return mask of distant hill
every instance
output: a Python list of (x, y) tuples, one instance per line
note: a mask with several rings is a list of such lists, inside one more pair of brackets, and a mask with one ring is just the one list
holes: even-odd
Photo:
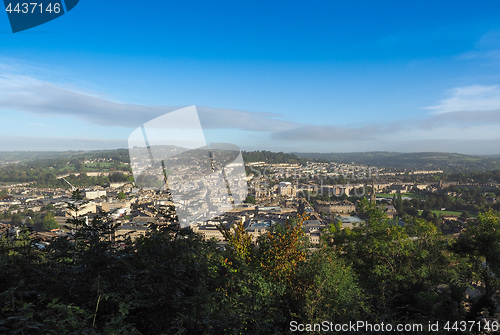
[[(244, 162), (254, 162), (263, 161), (271, 164), (282, 163), (304, 163), (309, 160), (320, 161), (332, 161), (340, 163), (351, 163), (390, 169), (407, 170), (442, 170), (446, 172), (479, 172), (495, 170), (500, 170), (500, 156), (477, 156), (452, 153), (429, 152), (413, 153), (381, 152), (349, 153), (294, 153), (264, 151), (242, 151)], [(129, 158), (128, 149), (109, 150), (50, 152), (37, 151), (29, 152), (0, 152), (0, 166), (15, 163), (21, 163), (36, 162), (36, 166), (41, 167), (52, 166), (56, 163), (60, 163), (71, 161), (72, 165), (85, 160), (106, 158), (118, 163), (129, 164)]]
[(476, 156), (451, 153), (430, 152), (412, 153), (382, 152), (365, 152), (363, 153), (293, 153), (299, 157), (309, 159), (318, 159), (343, 163), (350, 163), (374, 166), (381, 168), (415, 170), (442, 170), (446, 172), (479, 171), (486, 171), (500, 169), (500, 156)]
[(129, 161), (128, 149), (114, 149), (112, 150), (102, 150), (80, 151), (0, 151), (0, 165), (3, 165), (11, 163), (26, 162), (38, 160), (65, 159), (90, 159), (107, 158), (114, 159), (121, 162), (128, 163)]
[[(124, 149), (116, 149), (114, 150), (82, 151), (56, 152), (0, 152), (0, 160), (2, 164), (0, 167), (0, 184), (5, 183), (17, 183), (34, 182), (36, 186), (47, 187), (56, 187), (65, 186), (56, 176), (92, 172), (109, 172), (112, 174), (118, 171), (130, 171), (128, 150)], [(96, 178), (95, 182), (105, 183), (112, 181), (109, 179), (105, 180)], [(128, 177), (118, 176), (124, 180)], [(78, 181), (74, 181), (77, 186)]]
[(294, 154), (279, 152), (278, 153), (274, 152), (267, 151), (263, 151), (250, 151), (252, 152), (243, 151), (242, 153), (244, 161), (248, 163), (251, 162), (265, 162), (270, 164), (289, 163), (287, 164), (305, 163), (307, 159), (301, 158)]
[[(112, 159), (125, 163), (129, 163), (129, 153), (128, 149), (116, 149), (112, 150), (75, 151), (20, 151), (4, 152), (0, 151), (0, 166), (12, 163), (23, 163), (44, 160), (50, 164), (52, 160), (83, 160), (103, 158)], [(262, 150), (264, 151), (250, 151), (252, 152), (243, 151), (242, 154), (245, 162), (253, 162), (264, 161), (268, 163), (296, 163), (305, 162), (306, 160), (293, 154), (280, 152), (273, 152)]]

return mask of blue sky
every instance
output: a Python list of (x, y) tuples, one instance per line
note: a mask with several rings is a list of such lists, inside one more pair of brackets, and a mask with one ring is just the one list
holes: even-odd
[(345, 1), (140, 1), (81, 1), (71, 12), (44, 25), (15, 34), (11, 32), (6, 13), (0, 15), (0, 150), (70, 150), (126, 147), (129, 134), (143, 123), (174, 109), (191, 105), (197, 105), (207, 140), (234, 143), (247, 150), (264, 149), (276, 151), (341, 152), (358, 151), (398, 151), (402, 152), (445, 151), (472, 154), (500, 154), (500, 3), (496, 1)]

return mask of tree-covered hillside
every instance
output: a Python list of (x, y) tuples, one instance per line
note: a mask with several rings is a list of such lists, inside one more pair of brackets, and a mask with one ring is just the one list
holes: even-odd
[(264, 151), (249, 151), (251, 152), (244, 151), (242, 152), (244, 161), (248, 163), (251, 162), (265, 162), (270, 164), (289, 163), (287, 164), (303, 163), (307, 160), (300, 158), (294, 154), (279, 152), (279, 153), (262, 150)]
[[(0, 183), (20, 183), (33, 182), (34, 186), (47, 187), (65, 187), (65, 183), (57, 179), (57, 176), (91, 172), (110, 172), (111, 174), (117, 171), (130, 171), (128, 150), (122, 149), (116, 150), (91, 151), (83, 152), (72, 152), (50, 153), (47, 155), (56, 155), (51, 158), (38, 158), (41, 154), (28, 155), (24, 156), (24, 161), (13, 164), (0, 166)], [(105, 179), (98, 180), (95, 176), (93, 181), (83, 175), (73, 179), (78, 185), (78, 179), (85, 179), (91, 184), (99, 184), (110, 181)], [(16, 153), (9, 153), (13, 155)]]

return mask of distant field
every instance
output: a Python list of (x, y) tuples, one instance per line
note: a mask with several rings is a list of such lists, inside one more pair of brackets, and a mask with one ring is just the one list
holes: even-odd
[(105, 172), (109, 171), (113, 169), (120, 171), (125, 171), (129, 170), (129, 166), (127, 164), (112, 162), (100, 162), (96, 163), (87, 163), (84, 165), (89, 171), (90, 172), (98, 171), (99, 172)]
[(389, 198), (391, 198), (392, 199), (394, 195), (395, 194), (389, 194), (379, 193), (381, 194), (376, 194), (376, 197)]
[[(447, 211), (435, 210), (430, 211), (438, 216), (459, 216), (463, 213), (462, 212), (456, 211)], [(423, 213), (422, 212), (422, 210), (419, 210), (419, 214)]]
[(448, 216), (452, 215), (455, 216), (459, 216), (463, 213), (462, 212), (454, 211), (445, 211), (436, 210), (430, 211), (438, 216)]
[(96, 168), (99, 164), (99, 166), (104, 168), (108, 168), (114, 163), (106, 162), (100, 162), (98, 163), (86, 163), (85, 166), (93, 168)]
[[(417, 194), (411, 193), (402, 193), (401, 195), (404, 199), (404, 197), (417, 199), (421, 199), (424, 197), (422, 196)], [(380, 193), (381, 194), (376, 194), (376, 197), (388, 198), (392, 199), (396, 194), (392, 194)]]

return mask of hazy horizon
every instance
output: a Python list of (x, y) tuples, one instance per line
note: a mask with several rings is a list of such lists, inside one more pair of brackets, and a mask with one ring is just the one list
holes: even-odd
[[(268, 151), (275, 153), (283, 152), (289, 154), (352, 154), (375, 153), (412, 154), (448, 154), (469, 156), (492, 157), (496, 156), (500, 156), (500, 153), (494, 154), (465, 154), (457, 152), (437, 151), (413, 151), (409, 152), (399, 151), (385, 151), (381, 150), (371, 151), (353, 151), (337, 152), (331, 151), (333, 152), (303, 151), (276, 151), (263, 149), (249, 150), (241, 149), (245, 152)], [(125, 150), (130, 150), (124, 146), (120, 148), (100, 149), (83, 149), (61, 150), (0, 150), (0, 155), (4, 153), (66, 153), (64, 152), (70, 153), (102, 151)]]

